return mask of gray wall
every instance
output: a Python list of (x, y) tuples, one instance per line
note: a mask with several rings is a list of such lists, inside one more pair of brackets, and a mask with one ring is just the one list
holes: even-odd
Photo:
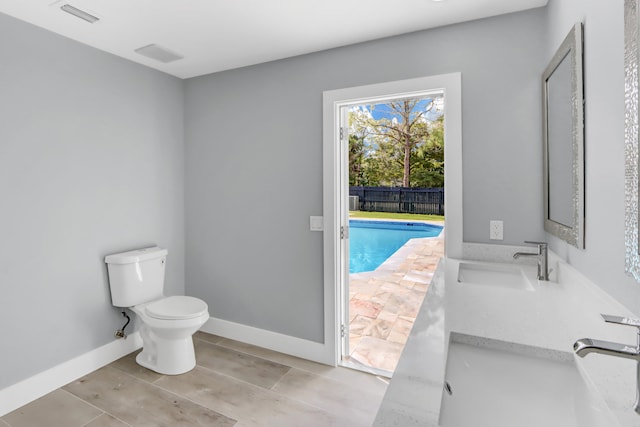
[[(574, 249), (548, 235), (552, 248), (634, 312), (640, 301), (640, 285), (624, 274), (624, 116), (622, 4), (587, 0), (552, 0), (547, 8), (421, 32), (181, 81), (0, 15), (0, 197), (0, 323), (12, 326), (3, 332), (0, 389), (111, 341), (114, 330), (122, 325), (119, 311), (111, 307), (103, 258), (108, 253), (155, 243), (170, 248), (167, 276), (168, 293), (182, 293), (186, 254), (187, 293), (207, 300), (212, 316), (317, 341), (322, 341), (322, 234), (308, 231), (308, 216), (322, 213), (322, 91), (332, 89), (458, 71), (462, 72), (463, 97), (464, 241), (488, 243), (488, 221), (504, 219), (506, 245), (545, 237), (542, 226), (540, 74), (573, 22), (585, 20), (585, 50), (587, 231), (585, 251)], [(185, 198), (187, 231), (184, 244)]]
[(572, 26), (579, 21), (584, 21), (584, 53), (585, 117), (586, 231), (585, 250), (578, 250), (551, 236), (546, 236), (552, 243), (552, 248), (596, 283), (635, 313), (640, 314), (640, 284), (624, 273), (625, 252), (624, 235), (624, 211), (625, 207), (624, 180), (624, 59), (623, 1), (605, 2), (597, 0), (550, 0), (546, 20), (549, 28), (545, 61), (549, 60)]
[(0, 349), (0, 389), (112, 341), (114, 331), (123, 325), (121, 313), (111, 305), (104, 258), (105, 254), (156, 243), (169, 248), (167, 275), (168, 293), (182, 293), (184, 289), (184, 196), (183, 85), (182, 81), (77, 43), (0, 14), (0, 252), (0, 323), (3, 327)]
[(504, 220), (506, 244), (543, 237), (541, 210), (541, 101), (540, 76), (544, 66), (545, 45), (541, 35), (546, 13), (542, 8), (536, 10), (493, 18), (361, 44), (187, 80), (185, 102), (187, 265), (187, 293), (206, 300), (214, 317), (320, 342), (323, 338), (322, 267), (322, 234), (309, 231), (309, 216), (322, 213), (322, 92), (326, 90), (453, 72), (462, 72), (463, 98), (464, 240), (470, 242), (488, 242), (490, 219)]

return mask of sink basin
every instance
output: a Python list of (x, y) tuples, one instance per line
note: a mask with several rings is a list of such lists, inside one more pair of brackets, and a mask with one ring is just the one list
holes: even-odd
[(471, 263), (460, 262), (459, 267), (457, 281), (464, 284), (471, 284), (491, 286), (514, 289), (533, 291), (534, 289), (529, 280), (526, 276), (521, 266), (513, 265), (506, 265)]
[(559, 426), (566, 427), (608, 427), (618, 425), (602, 398), (594, 389), (590, 382), (583, 377), (572, 353), (558, 351), (488, 339), (452, 332), (449, 345), (445, 375), (445, 389), (443, 393), (440, 411), (440, 425), (454, 427), (464, 426), (519, 427)]

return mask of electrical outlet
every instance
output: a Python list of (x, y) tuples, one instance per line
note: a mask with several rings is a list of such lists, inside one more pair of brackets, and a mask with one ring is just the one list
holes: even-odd
[(497, 220), (491, 220), (490, 223), (490, 239), (493, 240), (503, 240), (503, 221)]

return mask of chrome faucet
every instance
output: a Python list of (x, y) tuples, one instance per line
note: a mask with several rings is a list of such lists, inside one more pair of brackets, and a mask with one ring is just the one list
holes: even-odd
[(528, 244), (533, 244), (537, 245), (538, 253), (517, 252), (513, 254), (513, 258), (517, 259), (522, 256), (534, 256), (538, 257), (538, 280), (549, 281), (548, 256), (548, 244), (544, 242), (524, 241)]
[(578, 340), (574, 343), (574, 351), (578, 356), (583, 357), (591, 353), (597, 353), (634, 360), (637, 362), (636, 373), (636, 399), (634, 407), (635, 412), (640, 414), (640, 320), (609, 315), (601, 314), (601, 316), (605, 322), (638, 327), (637, 342), (635, 347), (627, 345), (605, 341), (586, 338)]

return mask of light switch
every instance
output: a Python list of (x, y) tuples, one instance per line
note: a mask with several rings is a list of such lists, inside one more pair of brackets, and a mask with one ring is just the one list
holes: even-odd
[(323, 216), (310, 216), (310, 231), (323, 231), (324, 227), (324, 223)]

